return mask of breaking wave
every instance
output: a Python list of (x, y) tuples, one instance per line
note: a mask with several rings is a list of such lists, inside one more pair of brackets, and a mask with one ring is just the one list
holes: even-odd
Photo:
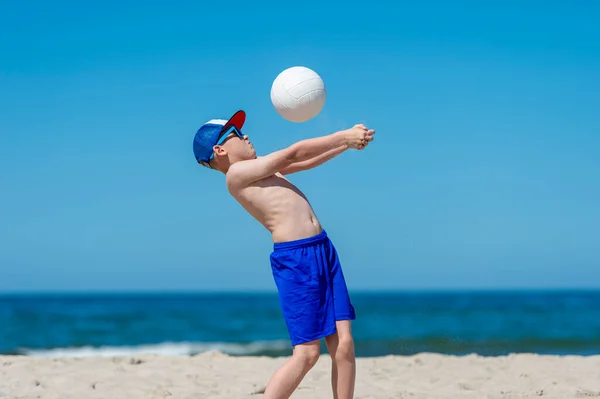
[(19, 350), (19, 354), (37, 357), (102, 357), (125, 356), (148, 354), (176, 356), (189, 356), (211, 351), (216, 351), (235, 356), (285, 355), (292, 350), (289, 341), (281, 340), (273, 341), (257, 341), (245, 343), (210, 342), (168, 342), (157, 344), (130, 346), (103, 346), (97, 347), (89, 346), (43, 349), (32, 349), (24, 348)]

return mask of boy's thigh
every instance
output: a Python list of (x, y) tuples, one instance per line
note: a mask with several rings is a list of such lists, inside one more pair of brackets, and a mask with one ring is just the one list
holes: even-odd
[(330, 351), (336, 349), (340, 341), (344, 342), (348, 342), (353, 340), (352, 333), (352, 320), (337, 320), (336, 323), (336, 332), (326, 337), (326, 343)]
[(339, 340), (340, 340), (352, 339), (352, 321), (350, 320), (340, 320), (336, 321), (336, 334)]

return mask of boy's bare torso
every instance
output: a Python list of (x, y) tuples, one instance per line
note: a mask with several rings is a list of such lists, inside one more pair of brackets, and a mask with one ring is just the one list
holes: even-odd
[(279, 172), (271, 176), (257, 181), (247, 186), (229, 188), (230, 194), (259, 222), (270, 231), (274, 242), (282, 242), (296, 240), (313, 236), (319, 234), (322, 230), (320, 223), (305, 195)]

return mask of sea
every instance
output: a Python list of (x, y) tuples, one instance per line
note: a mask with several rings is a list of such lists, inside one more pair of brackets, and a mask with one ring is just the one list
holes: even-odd
[[(292, 351), (276, 293), (73, 293), (67, 294), (0, 294), (0, 354), (40, 356), (124, 356), (144, 354), (193, 355), (215, 350), (235, 356), (288, 356)], [(358, 317), (352, 325), (357, 357), (396, 355), (411, 355), (424, 352), (459, 355), (476, 354), (491, 356), (521, 353), (589, 355), (600, 354), (600, 291), (506, 291), (492, 292), (461, 291), (457, 292), (356, 292), (351, 296)]]

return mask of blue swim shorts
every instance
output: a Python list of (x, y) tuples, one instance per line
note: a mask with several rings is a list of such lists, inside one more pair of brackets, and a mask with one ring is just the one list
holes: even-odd
[(275, 243), (270, 259), (273, 275), (278, 291), (281, 308), (293, 346), (322, 338), (336, 333), (336, 320), (355, 320), (355, 311), (350, 300), (346, 284), (336, 249), (324, 230), (316, 236), (293, 241)]

